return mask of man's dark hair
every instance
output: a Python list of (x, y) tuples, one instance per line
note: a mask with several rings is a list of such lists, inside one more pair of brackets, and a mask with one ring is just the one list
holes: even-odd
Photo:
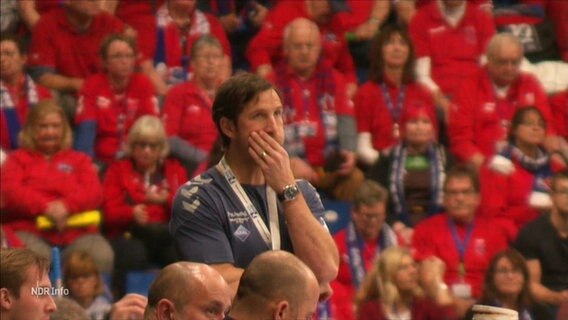
[(533, 106), (524, 106), (526, 107), (519, 108), (515, 111), (511, 119), (511, 126), (508, 135), (507, 139), (512, 145), (515, 141), (515, 137), (514, 133), (517, 128), (524, 122), (525, 115), (531, 112), (535, 112), (539, 117), (544, 129), (546, 130), (547, 124), (545, 119), (541, 111), (537, 107)]
[(22, 42), (22, 38), (12, 33), (3, 32), (1, 33), (0, 34), (0, 42), (5, 41), (10, 41), (14, 43), (15, 43), (20, 55), (22, 55), (26, 54), (26, 48), (23, 41)]
[(474, 189), (477, 194), (480, 189), (478, 176), (474, 168), (469, 165), (463, 164), (459, 164), (454, 166), (446, 173), (446, 177), (444, 183), (444, 190), (446, 190), (448, 182), (452, 179), (457, 178), (468, 178), (471, 182)]
[(274, 88), (272, 84), (260, 77), (256, 75), (248, 73), (244, 73), (233, 77), (229, 79), (220, 86), (217, 92), (212, 108), (212, 114), (213, 120), (221, 137), (224, 146), (228, 146), (230, 142), (230, 138), (223, 134), (220, 125), (221, 118), (225, 118), (233, 122), (236, 126), (237, 118), (248, 104), (256, 102), (260, 93)]

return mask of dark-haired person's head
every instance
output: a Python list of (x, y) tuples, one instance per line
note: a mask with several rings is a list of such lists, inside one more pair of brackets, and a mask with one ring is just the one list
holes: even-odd
[(507, 249), (496, 254), (491, 260), (488, 268), (485, 274), (483, 287), (482, 300), (486, 302), (501, 301), (514, 301), (521, 306), (528, 306), (532, 303), (532, 299), (529, 288), (529, 272), (524, 258), (519, 252), (513, 249)]
[(456, 222), (467, 223), (472, 220), (479, 205), (480, 200), (479, 193), (479, 183), (476, 171), (471, 166), (460, 164), (451, 168), (446, 174), (446, 178), (444, 184), (444, 204), (448, 217)]
[(25, 50), (24, 45), (20, 37), (9, 33), (2, 33), (0, 36), (0, 79), (6, 83), (12, 85), (19, 81), (24, 74), (25, 65), (27, 60), (27, 56)]
[(544, 141), (546, 134), (546, 129), (547, 125), (541, 111), (537, 108), (533, 106), (528, 106), (526, 107), (518, 108), (513, 115), (511, 122), (511, 126), (508, 135), (508, 140), (509, 142), (518, 146), (522, 146), (526, 145), (535, 146), (541, 145)]
[(407, 83), (415, 80), (414, 67), (415, 69), (415, 55), (413, 45), (405, 27), (396, 24), (385, 26), (372, 40), (369, 59), (370, 59), (369, 80), (380, 83), (384, 81), (385, 71), (390, 68), (402, 69), (403, 73), (402, 82)]
[(362, 184), (358, 186), (354, 194), (352, 209), (351, 213), (354, 226), (357, 232), (361, 234), (365, 240), (372, 240), (377, 238), (385, 220), (386, 216), (386, 205), (388, 198), (388, 193), (385, 188), (376, 182), (369, 180), (365, 180)]
[(268, 251), (256, 256), (245, 270), (241, 278), (230, 316), (237, 320), (246, 319), (311, 319), (315, 313), (319, 295), (319, 286), (314, 274), (304, 263), (292, 254), (284, 251)]
[(229, 137), (228, 133), (232, 135), (239, 130), (239, 118), (247, 106), (258, 104), (260, 94), (273, 92), (279, 100), (280, 98), (277, 92), (271, 84), (262, 78), (256, 75), (248, 73), (244, 73), (230, 78), (221, 85), (218, 90), (212, 108), (213, 120), (216, 125), (222, 140), (223, 146), (228, 147), (236, 137)]
[(558, 172), (553, 175), (551, 182), (551, 195), (554, 207), (553, 208), (553, 214), (564, 220), (568, 220), (568, 169), (564, 169), (563, 171)]
[(0, 318), (3, 320), (48, 320), (50, 315), (56, 310), (56, 306), (51, 296), (51, 283), (48, 277), (49, 262), (46, 258), (41, 256), (30, 249), (22, 248), (16, 249), (0, 249)]

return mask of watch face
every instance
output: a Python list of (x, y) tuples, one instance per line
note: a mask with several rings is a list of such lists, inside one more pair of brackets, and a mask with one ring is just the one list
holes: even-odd
[(295, 199), (299, 192), (298, 187), (295, 185), (290, 185), (285, 188), (283, 192), (283, 196), (285, 200), (291, 200)]

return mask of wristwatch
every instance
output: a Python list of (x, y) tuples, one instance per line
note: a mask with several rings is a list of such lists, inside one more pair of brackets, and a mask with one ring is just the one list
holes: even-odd
[(300, 191), (296, 184), (289, 184), (291, 185), (286, 185), (283, 189), (277, 196), (279, 201), (282, 202), (290, 201), (296, 199)]

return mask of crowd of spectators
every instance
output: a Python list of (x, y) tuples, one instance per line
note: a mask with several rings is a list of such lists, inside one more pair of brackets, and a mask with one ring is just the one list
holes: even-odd
[[(63, 247), (65, 285), (72, 289), (80, 281), (92, 281), (88, 296), (70, 295), (97, 320), (110, 310), (110, 304), (124, 296), (127, 272), (165, 267), (181, 259), (203, 263), (218, 253), (198, 242), (188, 243), (201, 226), (185, 224), (195, 217), (172, 220), (173, 199), (180, 186), (217, 164), (230, 143), (213, 111), (218, 88), (235, 74), (253, 73), (268, 81), (278, 92), (284, 126), (284, 145), (293, 177), (310, 182), (298, 184), (302, 192), (312, 194), (309, 183), (319, 192), (307, 201), (313, 215), (323, 215), (317, 195), (351, 204), (350, 223), (333, 237), (340, 256), (338, 277), (329, 284), (336, 294), (317, 305), (319, 319), (395, 319), (422, 313), (424, 319), (453, 319), (471, 315), (475, 301), (517, 310), (523, 319), (551, 319), (561, 305), (568, 304), (568, 101), (568, 1), (542, 0), (246, 0), (26, 0), (2, 0), (0, 48), (0, 204), (2, 247), (26, 247), (49, 259), (52, 246)], [(232, 264), (242, 273), (254, 256)], [(235, 320), (252, 311), (238, 305)], [(296, 234), (282, 248), (294, 252)], [(179, 191), (192, 194), (197, 179)], [(242, 110), (225, 111), (234, 122)], [(238, 286), (222, 273), (235, 295)], [(113, 279), (104, 283), (99, 273)]]

